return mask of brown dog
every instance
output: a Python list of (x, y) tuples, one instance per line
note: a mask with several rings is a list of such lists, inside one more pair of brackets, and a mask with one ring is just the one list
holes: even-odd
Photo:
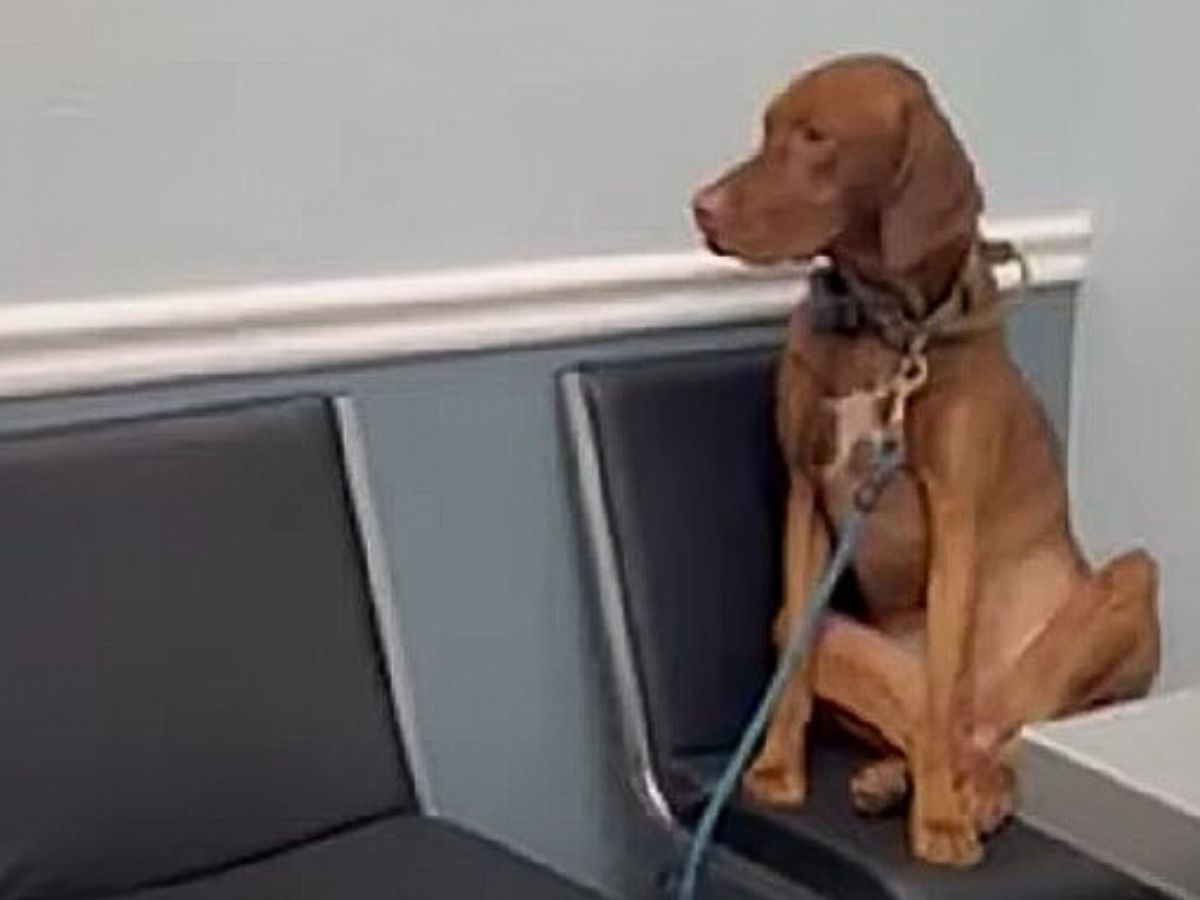
[[(1047, 420), (1006, 352), (1002, 328), (982, 327), (928, 337), (928, 379), (910, 399), (902, 431), (908, 459), (873, 511), (853, 564), (870, 621), (829, 613), (806, 670), (793, 677), (744, 785), (753, 797), (772, 804), (798, 804), (806, 798), (805, 733), (814, 694), (876, 736), (886, 755), (857, 774), (852, 787), (859, 808), (878, 811), (902, 801), (912, 779), (910, 838), (915, 855), (932, 862), (967, 866), (982, 857), (980, 838), (1012, 811), (1012, 782), (1007, 751), (1022, 724), (1145, 693), (1157, 671), (1156, 566), (1145, 552), (1129, 553), (1095, 573), (1086, 563), (1069, 528), (1066, 490)], [(915, 330), (948, 312), (967, 323), (996, 308), (998, 291), (977, 230), (982, 201), (971, 164), (920, 76), (894, 59), (852, 56), (822, 66), (797, 79), (769, 105), (759, 151), (695, 197), (694, 215), (711, 250), (759, 265), (826, 255), (853, 290), (890, 305), (891, 318), (868, 315), (858, 324), (831, 328), (803, 303), (792, 319), (778, 387), (778, 429), (791, 476), (785, 532), (785, 598), (775, 631), (781, 641), (804, 606), (865, 468), (862, 437), (877, 415), (869, 405), (831, 402), (886, 386), (910, 348), (895, 341), (889, 323)]]

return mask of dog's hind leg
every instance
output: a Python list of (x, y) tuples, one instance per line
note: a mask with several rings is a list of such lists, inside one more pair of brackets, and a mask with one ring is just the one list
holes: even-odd
[(1107, 643), (1112, 649), (1115, 662), (1104, 671), (1098, 665), (1090, 678), (1072, 679), (1068, 687), (1082, 686), (1082, 691), (1068, 693), (1058, 714), (1081, 711), (1102, 705), (1139, 698), (1148, 692), (1158, 672), (1161, 648), (1157, 609), (1157, 567), (1147, 554), (1134, 552), (1114, 560), (1097, 577), (1098, 588), (1108, 599), (1108, 608), (1112, 615), (1111, 627), (1120, 637)]
[(850, 787), (853, 806), (860, 814), (874, 816), (886, 815), (899, 809), (907, 799), (911, 786), (909, 766), (904, 756), (896, 754), (883, 757), (860, 767), (852, 777)]
[(1010, 674), (983, 693), (978, 707), (980, 712), (973, 742), (980, 751), (991, 754), (1014, 738), (1024, 724), (1049, 719), (1145, 695), (1158, 671), (1160, 645), (1159, 625), (1156, 611), (1157, 571), (1154, 561), (1145, 552), (1132, 552), (1119, 557), (1094, 576), (1082, 583), (1018, 660)]
[(892, 811), (903, 803), (910, 790), (910, 773), (907, 758), (921, 712), (924, 685), (922, 660), (888, 635), (841, 614), (830, 613), (819, 635), (813, 659), (813, 688), (817, 697), (834, 708), (839, 717), (851, 731), (867, 736), (885, 755), (859, 769), (851, 779), (850, 792), (855, 809), (865, 814), (879, 815)]
[(838, 613), (829, 613), (819, 633), (812, 662), (813, 689), (816, 696), (875, 732), (885, 743), (904, 756), (909, 752), (922, 713), (925, 684), (922, 660), (881, 631)]

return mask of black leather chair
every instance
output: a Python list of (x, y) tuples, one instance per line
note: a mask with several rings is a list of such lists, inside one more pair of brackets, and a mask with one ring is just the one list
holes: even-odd
[[(563, 399), (576, 464), (582, 513), (622, 716), (629, 769), (648, 814), (670, 831), (692, 823), (721, 764), (746, 722), (775, 662), (768, 629), (780, 599), (780, 533), (784, 479), (775, 445), (772, 408), (775, 348), (588, 366), (563, 376)], [(812, 751), (810, 800), (801, 812), (771, 811), (735, 801), (718, 832), (719, 845), (825, 897), (863, 900), (1122, 900), (1158, 896), (1141, 885), (1018, 821), (989, 841), (987, 863), (972, 872), (938, 869), (915, 862), (907, 852), (903, 818), (869, 820), (852, 813), (847, 784), (858, 750), (847, 740), (817, 733)], [(853, 584), (844, 584), (838, 602), (853, 607)]]
[(545, 900), (585, 900), (592, 895), (462, 829), (423, 815), (383, 656), (335, 412), (322, 398), (296, 399), (0, 438), (0, 898), (7, 900), (131, 897), (153, 900), (429, 900), (484, 897)]

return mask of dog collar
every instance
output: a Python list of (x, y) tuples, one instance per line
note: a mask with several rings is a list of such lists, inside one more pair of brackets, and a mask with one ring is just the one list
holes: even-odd
[[(869, 331), (897, 352), (907, 355), (921, 352), (932, 342), (967, 338), (1000, 327), (1009, 308), (1018, 300), (1029, 279), (1026, 261), (1011, 243), (980, 242), (972, 247), (947, 297), (924, 316), (915, 315), (913, 311), (929, 309), (925, 299), (914, 289), (888, 291), (862, 281), (847, 270), (831, 265), (819, 268), (811, 274), (809, 304), (811, 320), (816, 330), (856, 336)], [(1014, 299), (1001, 302), (989, 296), (990, 270), (991, 265), (1014, 261), (1021, 267), (1021, 290)]]

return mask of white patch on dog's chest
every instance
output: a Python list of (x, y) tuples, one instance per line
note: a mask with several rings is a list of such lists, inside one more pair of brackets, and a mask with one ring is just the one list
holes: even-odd
[(843, 475), (853, 459), (856, 449), (865, 442), (869, 444), (879, 439), (885, 426), (882, 408), (882, 399), (878, 390), (867, 390), (863, 389), (840, 397), (823, 398), (822, 403), (832, 419), (832, 452), (829, 461), (820, 467), (822, 479), (829, 481)]

